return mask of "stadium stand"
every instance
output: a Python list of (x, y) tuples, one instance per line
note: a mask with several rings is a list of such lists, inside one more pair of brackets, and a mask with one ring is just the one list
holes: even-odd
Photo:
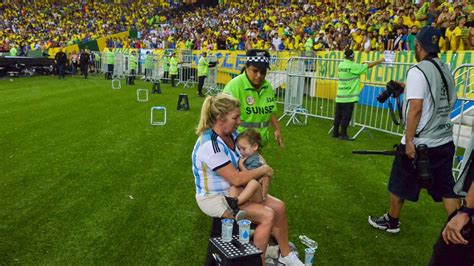
[(453, 4), (443, 1), (422, 1), (417, 5), (404, 1), (373, 2), (345, 1), (300, 1), (268, 1), (277, 3), (259, 3), (259, 1), (226, 1), (214, 7), (203, 7), (196, 4), (185, 4), (171, 7), (166, 3), (142, 3), (131, 1), (74, 2), (70, 3), (46, 5), (40, 1), (0, 2), (0, 52), (9, 53), (12, 49), (19, 56), (27, 55), (32, 51), (46, 51), (48, 48), (83, 43), (120, 32), (129, 32), (128, 37), (115, 37), (107, 39), (107, 46), (118, 48), (240, 50), (251, 48), (262, 48), (276, 51), (285, 50), (310, 51), (331, 50), (343, 50), (346, 46), (358, 51), (409, 50), (413, 45), (413, 33), (419, 28), (425, 25), (436, 25), (443, 35), (440, 45), (443, 51), (453, 51), (470, 50), (474, 48), (474, 9), (471, 1), (464, 1)]

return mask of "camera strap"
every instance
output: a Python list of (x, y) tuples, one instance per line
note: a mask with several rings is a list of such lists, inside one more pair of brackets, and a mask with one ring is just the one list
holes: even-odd
[(436, 68), (439, 72), (441, 76), (443, 82), (446, 88), (447, 94), (448, 105), (450, 102), (449, 89), (447, 81), (441, 69), (437, 63), (431, 58), (424, 59), (432, 63)]
[(388, 103), (389, 109), (389, 113), (392, 120), (394, 124), (398, 126), (399, 125), (403, 122), (402, 109), (402, 107), (399, 98), (401, 97), (396, 97), (396, 103), (398, 111), (399, 119), (400, 120), (397, 120), (391, 100), (390, 99)]

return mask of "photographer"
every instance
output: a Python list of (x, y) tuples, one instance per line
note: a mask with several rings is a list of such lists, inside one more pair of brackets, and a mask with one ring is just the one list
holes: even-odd
[[(415, 57), (419, 63), (409, 69), (407, 73), (406, 84), (398, 84), (405, 87), (405, 100), (402, 108), (405, 124), (405, 133), (398, 148), (399, 152), (395, 157), (391, 171), (388, 189), (390, 193), (389, 212), (379, 217), (369, 216), (368, 223), (375, 228), (392, 233), (398, 233), (400, 229), (399, 217), (404, 201), (409, 200), (414, 202), (418, 200), (420, 190), (425, 187), (435, 202), (443, 201), (444, 207), (448, 214), (456, 210), (460, 197), (453, 192), (454, 182), (452, 172), (454, 149), (452, 127), (450, 119), (450, 113), (456, 101), (456, 94), (453, 77), (448, 66), (440, 61), (437, 55), (439, 51), (439, 33), (434, 27), (426, 26), (416, 35), (415, 46)], [(426, 161), (423, 166), (415, 148), (427, 147)], [(425, 176), (430, 170), (432, 174)], [(418, 174), (423, 171), (425, 175)]]
[(474, 265), (474, 224), (473, 220), (474, 216), (474, 166), (472, 163), (472, 154), (471, 152), (470, 164), (466, 167), (468, 168), (466, 176), (460, 178), (459, 182), (457, 183), (463, 185), (461, 189), (463, 193), (467, 192), (463, 206), (449, 217), (449, 219), (436, 243), (433, 248), (433, 253), (429, 265)]

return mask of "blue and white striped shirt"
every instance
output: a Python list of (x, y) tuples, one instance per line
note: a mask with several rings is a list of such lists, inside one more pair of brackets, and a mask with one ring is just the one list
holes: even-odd
[[(196, 189), (196, 196), (228, 195), (231, 184), (216, 172), (217, 170), (231, 163), (237, 170), (240, 153), (234, 144), (234, 150), (228, 147), (220, 137), (212, 130), (208, 129), (200, 135), (194, 147), (192, 155), (192, 168), (195, 179)], [(232, 136), (234, 143), (237, 136), (237, 132), (233, 132)]]

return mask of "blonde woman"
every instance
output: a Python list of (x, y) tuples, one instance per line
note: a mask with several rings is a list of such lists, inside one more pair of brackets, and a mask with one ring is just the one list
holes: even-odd
[[(192, 153), (192, 168), (195, 180), (196, 190), (196, 200), (199, 207), (204, 213), (212, 217), (218, 217), (227, 218), (234, 217), (232, 211), (226, 202), (225, 197), (229, 195), (229, 189), (233, 186), (245, 185), (250, 181), (258, 178), (263, 175), (273, 175), (273, 171), (267, 164), (254, 169), (240, 172), (238, 166), (240, 154), (236, 146), (237, 128), (241, 123), (240, 116), (240, 101), (230, 96), (222, 94), (215, 96), (208, 96), (203, 103), (200, 119), (196, 132), (198, 137)], [(288, 239), (288, 224), (285, 209), (285, 204), (280, 200), (269, 195), (262, 203), (248, 202), (240, 206), (241, 210), (245, 211), (248, 219), (256, 225), (253, 241), (258, 248), (263, 251), (262, 260), (264, 265), (265, 251), (272, 233), (278, 242), (281, 253), (279, 261), (287, 265), (304, 266), (294, 252), (290, 251)]]

